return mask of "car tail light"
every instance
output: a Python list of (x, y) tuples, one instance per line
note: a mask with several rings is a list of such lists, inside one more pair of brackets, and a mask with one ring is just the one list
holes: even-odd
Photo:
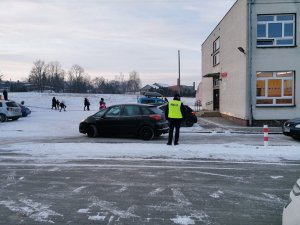
[(162, 115), (156, 114), (152, 114), (154, 115), (149, 115), (150, 118), (156, 120), (156, 121), (160, 121), (162, 117), (160, 116)]
[(197, 113), (193, 111), (192, 110), (192, 115), (195, 115)]

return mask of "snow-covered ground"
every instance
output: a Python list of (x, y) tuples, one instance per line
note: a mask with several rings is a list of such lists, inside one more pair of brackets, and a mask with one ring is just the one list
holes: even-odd
[[(224, 145), (211, 143), (204, 145), (182, 144), (178, 146), (168, 146), (164, 144), (151, 143), (147, 142), (141, 143), (124, 143), (120, 144), (98, 143), (37, 143), (36, 140), (61, 138), (66, 137), (82, 137), (78, 130), (78, 126), (81, 120), (94, 113), (98, 110), (99, 101), (102, 96), (105, 100), (108, 106), (120, 103), (136, 103), (137, 99), (137, 95), (98, 95), (94, 94), (40, 93), (9, 93), (9, 99), (19, 102), (24, 100), (26, 105), (32, 110), (32, 114), (26, 118), (21, 118), (17, 121), (11, 121), (0, 124), (0, 140), (9, 139), (23, 140), (14, 144), (4, 145), (0, 146), (0, 149), (7, 151), (12, 151), (20, 153), (27, 153), (35, 157), (40, 157), (44, 160), (61, 161), (72, 159), (99, 158), (161, 158), (174, 160), (200, 158), (215, 159), (238, 160), (246, 161), (253, 160), (271, 161), (292, 160), (300, 160), (300, 150), (299, 145), (291, 146), (271, 146), (269, 147), (242, 145), (234, 143)], [(53, 96), (62, 101), (68, 106), (66, 112), (55, 110), (51, 110), (51, 100)], [(182, 128), (182, 133), (186, 132), (198, 139), (200, 134), (195, 133), (202, 129), (198, 124), (190, 128)], [(84, 97), (88, 97), (91, 103), (91, 111), (83, 111), (83, 101)], [(182, 98), (183, 102), (188, 105), (193, 106), (195, 98)]]

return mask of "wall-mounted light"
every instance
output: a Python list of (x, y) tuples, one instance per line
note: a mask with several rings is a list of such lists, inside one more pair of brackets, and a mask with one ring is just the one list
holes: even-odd
[(238, 50), (244, 54), (246, 54), (246, 53), (243, 47), (238, 47)]

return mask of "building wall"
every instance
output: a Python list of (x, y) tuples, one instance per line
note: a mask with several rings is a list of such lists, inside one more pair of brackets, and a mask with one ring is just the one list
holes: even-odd
[[(247, 45), (247, 7), (246, 0), (238, 0), (213, 31), (202, 45), (202, 76), (207, 74), (221, 72), (219, 73), (227, 72), (227, 77), (222, 79), (220, 83), (220, 112), (226, 115), (242, 119), (247, 119), (247, 82), (246, 78), (247, 60), (246, 55), (240, 52), (237, 48), (242, 46), (246, 51)], [(212, 78), (206, 78), (202, 77), (203, 87), (203, 108), (205, 109), (212, 110), (213, 105), (206, 106), (206, 103), (213, 100), (213, 89)], [(213, 59), (212, 55), (213, 49), (213, 42), (220, 36), (220, 64), (214, 67), (213, 66)]]
[[(252, 24), (252, 39), (253, 43), (252, 48), (252, 81), (253, 93), (252, 97), (253, 111), (253, 120), (283, 120), (295, 117), (300, 115), (300, 97), (299, 93), (300, 89), (300, 65), (299, 61), (300, 57), (300, 48), (298, 47), (265, 48), (257, 48), (256, 45), (257, 31), (256, 27), (257, 21), (257, 14), (271, 14), (292, 13), (296, 13), (296, 45), (300, 46), (300, 30), (299, 26), (300, 22), (300, 4), (291, 3), (295, 1), (285, 0), (254, 0), (255, 4), (253, 5)], [(256, 106), (256, 71), (287, 71), (289, 70), (294, 70), (295, 71), (295, 106), (284, 107), (280, 106), (266, 107)], [(277, 2), (282, 2), (285, 4), (275, 3)], [(272, 4), (261, 4), (263, 3), (274, 3)]]

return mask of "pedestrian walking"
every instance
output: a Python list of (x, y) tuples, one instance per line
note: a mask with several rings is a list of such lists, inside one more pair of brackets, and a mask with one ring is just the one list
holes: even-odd
[(180, 130), (180, 125), (182, 120), (184, 116), (184, 108), (183, 104), (180, 100), (180, 96), (179, 94), (175, 94), (173, 100), (169, 101), (166, 109), (165, 114), (166, 117), (169, 122), (169, 133), (167, 145), (172, 145), (173, 135), (174, 129), (175, 127), (175, 134), (174, 145), (178, 145)]
[(56, 99), (54, 96), (52, 99), (52, 106), (51, 110), (52, 109), (54, 108), (55, 109), (57, 109), (57, 105), (55, 104), (57, 104)]
[(91, 110), (89, 109), (90, 103), (87, 97), (85, 97), (84, 102), (84, 112), (87, 107), (87, 111)]
[(8, 100), (8, 93), (6, 89), (5, 88), (3, 92), (4, 100)]
[(62, 102), (64, 101), (60, 102), (60, 113), (62, 109), (65, 111), (66, 111), (66, 106), (64, 102)]
[(60, 102), (57, 98), (56, 102), (56, 106), (58, 110), (60, 106)]
[(106, 103), (104, 102), (104, 98), (101, 98), (100, 102), (99, 103), (100, 105), (99, 110), (105, 109), (106, 107)]

